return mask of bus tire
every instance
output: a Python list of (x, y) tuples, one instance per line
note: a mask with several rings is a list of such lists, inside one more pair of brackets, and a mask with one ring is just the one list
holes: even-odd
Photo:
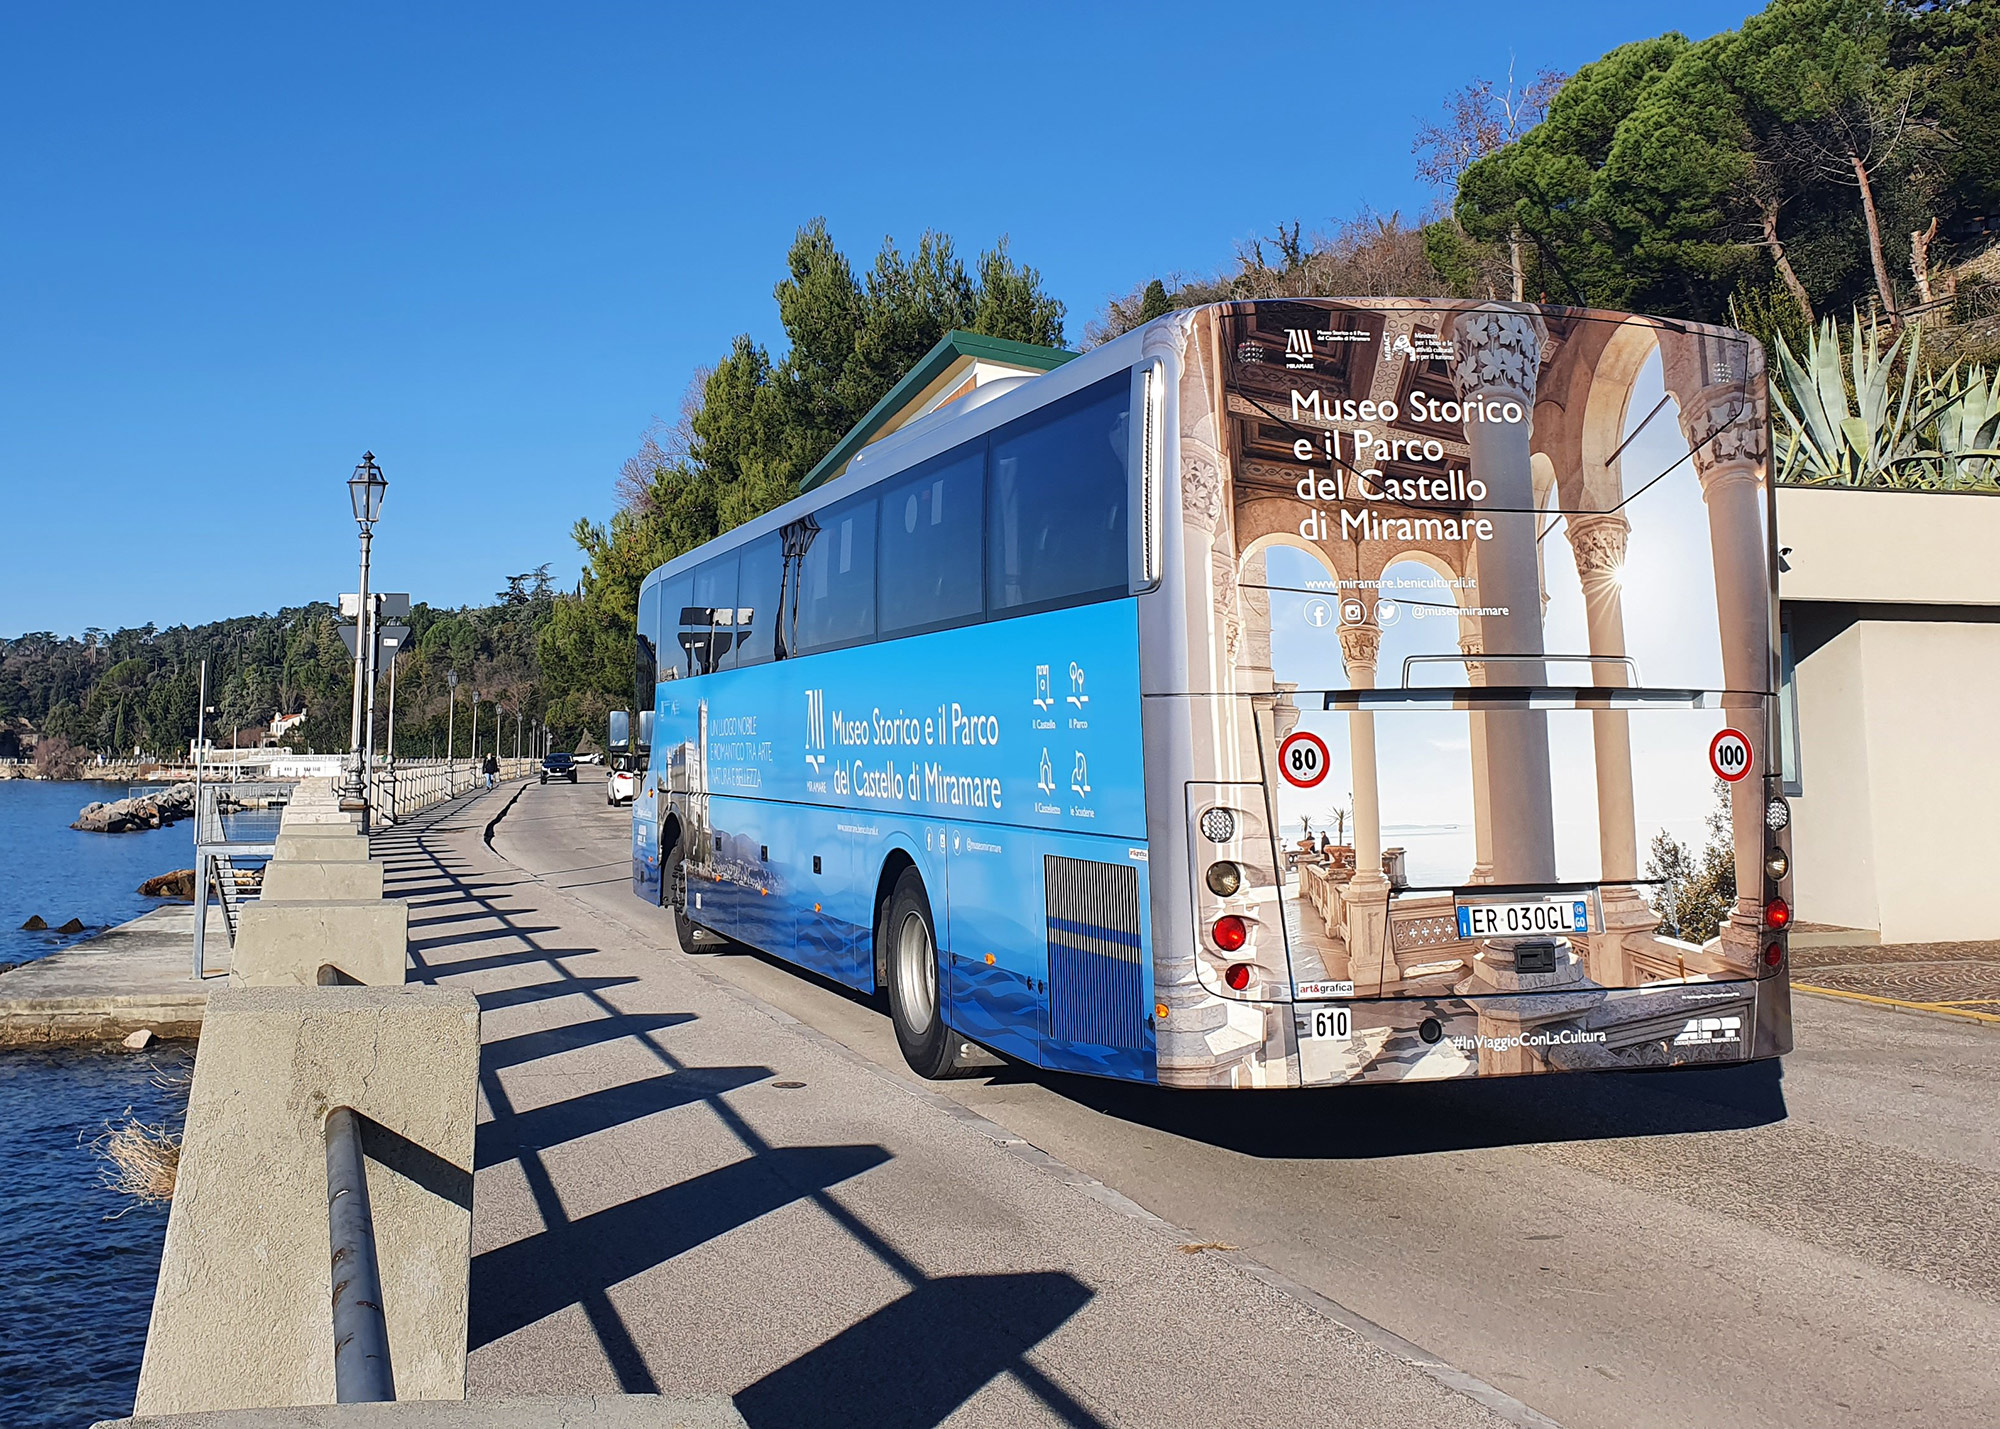
[(960, 1074), (963, 1039), (947, 1025), (942, 1012), (940, 964), (933, 915), (920, 873), (913, 867), (904, 867), (884, 905), (876, 936), (885, 953), (889, 1007), (899, 1047), (909, 1066), (925, 1079), (941, 1079)]
[(662, 899), (672, 915), (677, 939), (683, 954), (695, 952), (695, 925), (687, 913), (686, 844), (685, 830), (677, 828), (674, 845), (668, 859), (662, 863)]

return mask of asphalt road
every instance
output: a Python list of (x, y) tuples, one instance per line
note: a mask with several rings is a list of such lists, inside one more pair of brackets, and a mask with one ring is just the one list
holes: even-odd
[[(1804, 996), (1797, 998), (1798, 1051), (1775, 1067), (1287, 1093), (1170, 1093), (1004, 1066), (987, 1078), (923, 1085), (904, 1070), (885, 1015), (865, 999), (738, 948), (678, 952), (666, 916), (631, 897), (628, 880), (629, 812), (605, 808), (600, 785), (529, 787), (496, 831), (493, 849), (648, 945), (656, 968), (697, 967), (836, 1042), (890, 1077), (939, 1093), (1181, 1229), (1190, 1244), (1226, 1247), (1196, 1260), (1255, 1260), (1573, 1429), (1623, 1426), (1856, 1425), (1992, 1426), (2000, 1411), (2000, 1029)], [(759, 1063), (785, 1027), (766, 1016), (736, 1058)], [(1214, 1417), (1254, 1422), (1237, 1384), (1218, 1384)], [(1410, 1405), (1398, 1398), (1361, 1422), (1390, 1422)], [(1284, 1422), (1333, 1422), (1303, 1403)], [(1218, 1304), (1215, 1333), (1239, 1333)]]

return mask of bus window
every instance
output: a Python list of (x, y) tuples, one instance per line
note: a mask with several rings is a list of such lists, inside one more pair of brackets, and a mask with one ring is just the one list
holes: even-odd
[(653, 706), (655, 684), (660, 675), (661, 656), (658, 643), (661, 584), (656, 580), (644, 583), (640, 592), (635, 646), (634, 689), (635, 708), (645, 709)]
[(776, 611), (783, 568), (781, 537), (774, 533), (743, 547), (736, 599), (736, 645), (733, 662), (738, 668), (768, 662), (775, 658)]
[(968, 450), (953, 451), (911, 477), (886, 488), (882, 497), (878, 574), (878, 628), (883, 637), (975, 622), (982, 615), (981, 530), (985, 449), (982, 441)]
[[(662, 653), (662, 664), (668, 672), (661, 678), (680, 678), (696, 674), (692, 641), (698, 638), (705, 640), (705, 628), (699, 637), (686, 624), (688, 609), (693, 603), (693, 572), (683, 572), (661, 583), (657, 622), (651, 627), (645, 626), (642, 612), (642, 628), (658, 631), (657, 644)], [(641, 707), (651, 707), (650, 697)]]
[(1130, 379), (1122, 373), (1063, 403), (1054, 416), (1041, 416), (994, 436), (989, 493), (986, 572), (989, 613), (1024, 613), (1122, 594), (1128, 583), (1125, 526)]
[(695, 673), (702, 674), (729, 667), (736, 639), (736, 597), (738, 581), (739, 553), (733, 550), (703, 563), (694, 573), (693, 606), (696, 612), (693, 622), (705, 637), (695, 649)]
[(815, 515), (819, 528), (805, 554), (797, 624), (798, 649), (801, 655), (871, 640), (875, 632), (875, 573), (876, 499), (871, 496), (844, 502)]

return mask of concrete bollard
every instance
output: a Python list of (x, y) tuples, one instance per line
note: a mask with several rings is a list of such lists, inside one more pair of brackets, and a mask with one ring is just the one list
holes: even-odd
[(334, 832), (305, 834), (290, 832), (281, 829), (275, 841), (274, 859), (293, 862), (366, 862), (370, 856), (369, 839), (356, 833), (338, 833)]
[(347, 980), (371, 986), (398, 986), (405, 982), (408, 941), (408, 904), (398, 900), (331, 902), (268, 901), (260, 899), (244, 905), (232, 954), (231, 983), (240, 986), (307, 986)]
[(265, 867), (259, 902), (336, 902), (381, 900), (384, 889), (384, 865), (374, 862), (309, 862), (274, 859)]
[(477, 1001), (467, 993), (431, 988), (222, 988), (210, 995), (190, 1096), (180, 1163), (134, 1410), (140, 1417), (334, 1402), (334, 1346), (325, 1123), (330, 1112), (344, 1106), (358, 1112), (397, 1399), (461, 1400), (464, 1396), (479, 1024)]

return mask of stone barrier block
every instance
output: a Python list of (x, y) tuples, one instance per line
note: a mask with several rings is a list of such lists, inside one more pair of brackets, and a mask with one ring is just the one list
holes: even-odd
[(355, 831), (358, 826), (354, 816), (340, 812), (336, 809), (295, 811), (288, 808), (280, 822), (281, 829), (288, 830), (298, 829), (313, 830), (328, 828), (346, 832)]
[(142, 1417), (100, 1422), (92, 1429), (746, 1429), (746, 1422), (728, 1397), (719, 1395), (682, 1398), (642, 1394), (628, 1395), (602, 1394), (571, 1397), (474, 1399), (462, 1402), (425, 1401), (225, 1411)]
[(400, 900), (334, 902), (267, 902), (261, 899), (244, 905), (232, 957), (231, 983), (241, 986), (309, 986), (341, 979), (327, 974), (329, 968), (350, 980), (372, 986), (397, 986), (405, 982), (408, 936), (408, 905)]
[(369, 839), (356, 833), (292, 833), (281, 829), (275, 841), (275, 859), (294, 862), (366, 862), (370, 856)]
[(381, 900), (384, 888), (384, 865), (376, 862), (305, 862), (275, 859), (265, 867), (259, 902), (340, 902)]
[(324, 1124), (329, 1111), (345, 1106), (359, 1113), (395, 1389), (399, 1400), (464, 1399), (479, 1019), (477, 1001), (467, 993), (431, 988), (222, 988), (212, 992), (193, 1078), (179, 1168), (135, 1405), (137, 1416), (334, 1403), (332, 1286)]

